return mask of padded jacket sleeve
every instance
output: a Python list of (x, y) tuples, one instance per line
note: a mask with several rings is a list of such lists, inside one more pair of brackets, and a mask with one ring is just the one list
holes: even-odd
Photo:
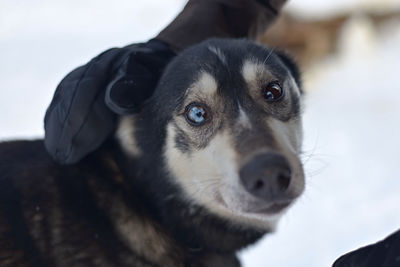
[[(151, 94), (163, 68), (174, 55), (162, 41), (152, 40), (147, 43), (131, 45), (123, 48), (116, 48), (110, 49), (93, 58), (89, 63), (74, 70), (63, 79), (58, 86), (51, 103), (46, 112), (44, 121), (45, 133), (45, 146), (50, 155), (60, 164), (72, 164), (77, 162), (89, 153), (97, 149), (115, 129), (116, 118), (117, 114), (133, 113), (138, 109), (139, 102)], [(123, 101), (128, 99), (133, 99), (137, 101), (130, 101), (128, 106)], [(124, 90), (128, 84), (130, 90)], [(128, 91), (128, 95), (123, 93)]]
[(374, 244), (367, 246), (346, 254), (337, 259), (333, 265), (333, 267), (400, 267), (400, 230), (399, 230), (383, 240)]

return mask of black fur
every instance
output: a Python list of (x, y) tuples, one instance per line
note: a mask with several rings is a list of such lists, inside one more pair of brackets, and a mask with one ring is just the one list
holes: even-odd
[(301, 74), (300, 70), (298, 66), (295, 62), (293, 58), (288, 55), (285, 51), (278, 50), (274, 50), (276, 54), (289, 70), (290, 70), (291, 74), (295, 80), (301, 91), (302, 88), (302, 85)]
[[(46, 153), (42, 141), (28, 141), (0, 143), (0, 267), (22, 266), (72, 266), (193, 266), (217, 266), (236, 267), (240, 265), (235, 255), (237, 251), (261, 238), (266, 232), (212, 215), (199, 205), (184, 200), (181, 190), (173, 181), (173, 177), (166, 171), (162, 148), (165, 144), (166, 126), (175, 110), (182, 105), (184, 91), (194, 80), (193, 74), (202, 68), (217, 76), (222, 87), (230, 86), (233, 90), (223, 93), (240, 95), (239, 86), (244, 86), (243, 78), (237, 76), (244, 54), (263, 59), (270, 51), (245, 40), (212, 40), (185, 51), (168, 66), (153, 96), (143, 104), (136, 127), (135, 138), (144, 153), (137, 159), (124, 154), (116, 141), (110, 140), (100, 149), (76, 165), (62, 166), (55, 164)], [(277, 77), (284, 77), (290, 71), (298, 82), (299, 74), (293, 63), (282, 55), (272, 54), (267, 63)], [(126, 240), (115, 223), (120, 218), (130, 218), (119, 222), (128, 225), (132, 222), (131, 234), (150, 239), (133, 245)], [(210, 44), (228, 52), (227, 61), (229, 69), (218, 66), (213, 55), (206, 49)], [(185, 135), (181, 132), (176, 141), (182, 151), (190, 153)], [(152, 246), (157, 244), (164, 249), (150, 257)], [(215, 62), (213, 68), (206, 62)]]

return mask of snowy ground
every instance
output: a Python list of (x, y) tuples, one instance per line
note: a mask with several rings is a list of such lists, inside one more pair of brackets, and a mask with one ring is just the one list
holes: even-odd
[[(308, 177), (308, 185), (304, 196), (281, 222), (278, 232), (242, 253), (242, 259), (246, 267), (317, 267), (328, 266), (340, 255), (350, 250), (382, 238), (400, 227), (400, 183), (398, 151), (400, 147), (400, 86), (398, 80), (400, 69), (400, 26), (388, 27), (386, 33), (375, 33), (366, 21), (356, 19), (350, 22), (343, 33), (341, 54), (327, 60), (305, 74), (309, 92), (306, 103), (304, 160)], [(112, 7), (106, 0), (80, 1), (76, 0), (40, 1), (16, 0), (1, 0), (0, 8), (0, 139), (29, 138), (43, 136), (42, 122), (43, 116), (57, 84), (66, 73), (107, 48), (145, 40), (156, 34), (166, 23), (172, 19), (184, 4), (184, 0), (150, 1), (117, 0)], [(304, 1), (294, 0), (290, 8), (306, 10), (312, 14), (328, 13), (333, 7), (316, 3), (323, 2), (312, 0)], [(344, 9), (363, 1), (335, 1), (335, 10)]]

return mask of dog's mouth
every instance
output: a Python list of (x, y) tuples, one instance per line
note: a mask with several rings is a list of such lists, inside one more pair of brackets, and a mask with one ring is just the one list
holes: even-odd
[(248, 211), (249, 213), (266, 214), (274, 214), (279, 213), (286, 209), (290, 206), (291, 202), (289, 201), (285, 202), (283, 202), (273, 203), (265, 207), (259, 208), (251, 209)]
[(234, 212), (247, 213), (245, 214), (271, 215), (275, 215), (280, 213), (287, 209), (293, 202), (294, 201), (284, 201), (268, 203), (269, 204), (263, 203), (250, 201), (246, 204), (248, 205), (243, 205), (240, 207), (236, 207), (239, 209), (234, 208), (225, 201), (221, 194), (217, 194), (217, 201), (221, 206)]

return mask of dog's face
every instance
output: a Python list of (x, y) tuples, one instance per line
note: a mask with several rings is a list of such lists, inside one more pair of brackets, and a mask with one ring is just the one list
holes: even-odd
[[(210, 40), (185, 51), (175, 58), (165, 72), (154, 95), (145, 105), (151, 105), (159, 126), (164, 133), (164, 138), (161, 150), (164, 165), (173, 183), (181, 189), (188, 203), (194, 203), (203, 207), (214, 214), (239, 224), (265, 229), (271, 229), (282, 214), (302, 192), (304, 188), (304, 177), (302, 165), (299, 159), (302, 137), (301, 114), (301, 92), (299, 86), (298, 72), (292, 62), (285, 56), (246, 40)], [(146, 153), (145, 147), (140, 148), (139, 143), (140, 153)]]

